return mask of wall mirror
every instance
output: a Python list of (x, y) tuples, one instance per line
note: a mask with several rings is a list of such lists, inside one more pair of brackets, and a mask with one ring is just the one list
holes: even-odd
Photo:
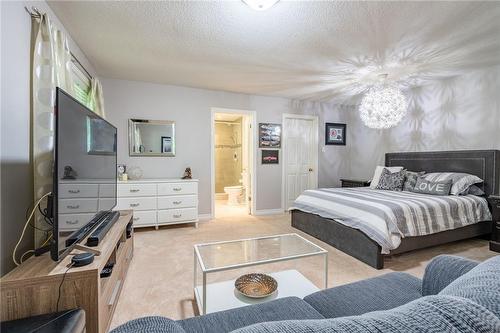
[(157, 120), (129, 119), (129, 156), (175, 156), (175, 121)]

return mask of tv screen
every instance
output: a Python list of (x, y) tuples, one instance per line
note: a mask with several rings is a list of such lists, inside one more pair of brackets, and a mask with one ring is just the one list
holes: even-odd
[(116, 204), (117, 171), (116, 166), (117, 131), (115, 127), (67, 94), (59, 87), (56, 94), (55, 117), (55, 134), (53, 198), (53, 245), (51, 251), (51, 258), (57, 261), (62, 258), (80, 241), (92, 231), (97, 225), (92, 225), (93, 218), (100, 212), (112, 210)]

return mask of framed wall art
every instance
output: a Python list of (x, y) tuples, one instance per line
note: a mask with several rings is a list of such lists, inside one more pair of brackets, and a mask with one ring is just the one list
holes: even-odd
[(281, 148), (281, 124), (259, 123), (259, 148)]
[(161, 152), (164, 153), (172, 153), (172, 146), (173, 148), (172, 141), (172, 137), (168, 136), (162, 136), (161, 139)]
[(325, 126), (325, 145), (346, 145), (346, 124), (338, 123), (326, 123)]
[(261, 150), (262, 155), (261, 158), (261, 164), (279, 164), (279, 150), (268, 150), (262, 149), (264, 150)]

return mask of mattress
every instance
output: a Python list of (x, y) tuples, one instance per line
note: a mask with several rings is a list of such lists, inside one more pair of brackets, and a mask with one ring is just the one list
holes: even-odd
[(382, 253), (387, 254), (398, 247), (404, 237), (422, 236), (462, 227), (483, 221), (490, 221), (492, 217), (485, 198), (472, 195), (456, 196), (440, 196), (401, 191), (395, 191), (377, 190), (365, 187), (361, 188), (326, 188), (306, 191), (297, 198), (289, 210), (298, 210), (318, 215), (325, 218), (332, 219), (344, 225), (360, 230), (381, 246)]

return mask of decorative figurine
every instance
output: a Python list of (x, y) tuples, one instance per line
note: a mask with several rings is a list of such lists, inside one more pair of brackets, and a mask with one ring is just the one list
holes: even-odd
[(183, 177), (182, 175), (182, 179), (192, 179), (192, 172), (190, 167), (187, 167), (184, 172)]
[(126, 169), (126, 165), (124, 164), (117, 164), (117, 175), (119, 180), (123, 181), (128, 180), (123, 178), (127, 178)]
[(75, 170), (70, 166), (65, 166), (64, 169), (63, 179), (69, 179), (73, 180), (76, 179), (77, 174)]

